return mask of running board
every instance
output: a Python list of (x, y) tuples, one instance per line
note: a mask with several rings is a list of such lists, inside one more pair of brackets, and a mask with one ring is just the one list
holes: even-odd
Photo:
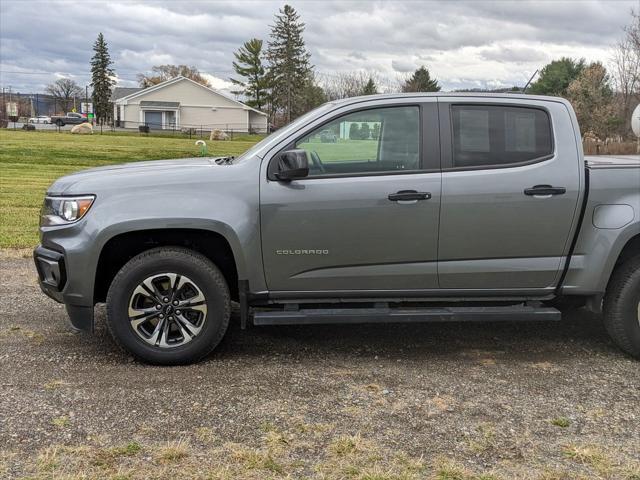
[(352, 308), (255, 311), (253, 318), (253, 324), (257, 326), (271, 325), (330, 324), (403, 323), (438, 322), (510, 321), (557, 321), (561, 319), (561, 312), (554, 308), (517, 305), (519, 306), (465, 307), (387, 308)]

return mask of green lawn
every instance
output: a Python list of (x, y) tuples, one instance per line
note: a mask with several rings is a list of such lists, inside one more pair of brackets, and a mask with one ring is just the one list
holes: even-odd
[(298, 144), (298, 148), (316, 152), (320, 158), (322, 162), (329, 163), (336, 161), (347, 162), (354, 162), (366, 160), (376, 160), (378, 152), (378, 141), (372, 140), (362, 140), (340, 139), (335, 143), (324, 143), (317, 139), (311, 139), (308, 141)]
[[(145, 160), (192, 157), (199, 155), (200, 147), (195, 145), (195, 139), (146, 137), (134, 135), (72, 135), (68, 133), (46, 132), (29, 132), (0, 129), (0, 247), (26, 248), (35, 246), (38, 242), (38, 231), (39, 211), (46, 188), (58, 177), (82, 169), (104, 165)], [(208, 154), (212, 156), (238, 155), (250, 147), (262, 137), (243, 136), (231, 141), (207, 141)]]

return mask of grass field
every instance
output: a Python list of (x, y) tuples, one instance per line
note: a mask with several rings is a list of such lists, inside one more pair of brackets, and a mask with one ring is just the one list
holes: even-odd
[[(52, 132), (31, 132), (0, 130), (0, 248), (27, 248), (35, 246), (38, 241), (38, 231), (39, 211), (45, 191), (56, 178), (74, 171), (97, 166), (136, 161), (172, 158), (185, 158), (199, 155), (200, 147), (195, 145), (195, 139), (144, 137), (129, 135), (99, 135), (83, 136)], [(212, 156), (229, 155), (238, 155), (246, 150), (262, 137), (243, 136), (231, 141), (207, 142), (208, 154)]]
[(341, 139), (334, 143), (324, 143), (318, 140), (315, 139), (298, 144), (298, 148), (317, 152), (320, 158), (323, 163), (329, 163), (337, 161), (348, 162), (354, 162), (366, 160), (375, 160), (378, 155), (378, 142), (373, 140), (359, 140)]

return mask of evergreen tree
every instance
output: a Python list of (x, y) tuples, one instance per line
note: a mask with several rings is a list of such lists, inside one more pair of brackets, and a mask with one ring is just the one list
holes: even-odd
[(578, 78), (578, 77), (585, 67), (585, 59), (576, 60), (566, 57), (555, 60), (543, 67), (537, 81), (531, 84), (527, 91), (529, 93), (544, 95), (566, 96), (568, 87), (571, 82)]
[(302, 36), (304, 25), (295, 9), (289, 5), (285, 5), (275, 17), (275, 23), (271, 28), (270, 39), (266, 53), (266, 58), (269, 62), (269, 83), (271, 87), (272, 100), (274, 112), (281, 111), (285, 121), (289, 122), (304, 111), (298, 101), (305, 87), (312, 72), (313, 67), (310, 63), (310, 54), (307, 50)]
[(327, 98), (325, 91), (316, 81), (313, 74), (310, 74), (307, 79), (298, 97), (296, 105), (300, 114), (309, 111), (326, 102)]
[(239, 86), (238, 90), (231, 92), (235, 94), (241, 94), (246, 97), (245, 103), (253, 108), (260, 109), (266, 105), (268, 84), (266, 76), (266, 71), (262, 63), (262, 51), (263, 41), (257, 38), (253, 38), (245, 43), (234, 55), (236, 59), (233, 63), (234, 72), (245, 79), (241, 80), (230, 78), (230, 80), (233, 84)]
[(371, 131), (371, 136), (373, 140), (378, 140), (380, 133), (380, 123), (375, 123), (372, 128)]
[(368, 123), (362, 123), (360, 126), (360, 138), (364, 140), (368, 140), (370, 136), (370, 128)]
[(378, 93), (377, 88), (374, 81), (372, 77), (369, 77), (368, 81), (364, 87), (362, 91), (362, 95), (373, 95)]
[(93, 90), (92, 95), (94, 114), (97, 122), (103, 123), (110, 117), (111, 111), (110, 99), (112, 86), (116, 84), (113, 78), (114, 72), (111, 66), (113, 62), (110, 57), (107, 46), (102, 33), (99, 33), (93, 47), (94, 54), (91, 60), (91, 66), (92, 80), (91, 85)]
[(359, 124), (354, 122), (350, 124), (349, 129), (349, 139), (352, 140), (356, 140), (360, 139), (360, 128)]
[(402, 87), (402, 92), (435, 92), (440, 91), (441, 88), (436, 80), (431, 78), (428, 70), (426, 67), (422, 66), (414, 72), (410, 78), (406, 80)]

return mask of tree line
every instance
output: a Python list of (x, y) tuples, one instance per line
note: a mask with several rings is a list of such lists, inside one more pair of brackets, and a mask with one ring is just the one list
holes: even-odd
[[(273, 125), (280, 126), (327, 101), (361, 95), (370, 95), (379, 93), (379, 87), (374, 75), (359, 73), (345, 73), (326, 76), (317, 75), (303, 37), (305, 26), (296, 10), (289, 5), (285, 5), (275, 16), (268, 41), (256, 38), (246, 41), (234, 54), (233, 68), (238, 77), (229, 79), (236, 88), (233, 93), (242, 96), (248, 105), (267, 112)], [(402, 82), (400, 90), (404, 92), (434, 92), (440, 90), (440, 86), (436, 80), (432, 78), (427, 68), (423, 66), (416, 70), (413, 75)]]
[[(304, 40), (305, 25), (297, 11), (288, 4), (276, 12), (267, 41), (257, 38), (248, 39), (235, 53), (232, 66), (236, 75), (230, 79), (235, 93), (249, 106), (268, 113), (272, 125), (279, 126), (286, 123), (327, 101), (362, 95), (370, 95), (382, 92), (437, 92), (442, 88), (426, 66), (421, 66), (410, 75), (395, 82), (386, 81), (373, 73), (353, 72), (323, 74), (317, 73)], [(625, 27), (620, 40), (613, 50), (610, 72), (602, 63), (564, 57), (550, 62), (541, 69), (536, 79), (527, 89), (525, 93), (559, 96), (569, 99), (574, 107), (583, 133), (604, 138), (614, 136), (627, 137), (631, 135), (631, 112), (640, 101), (640, 15), (632, 11), (630, 24)], [(94, 53), (91, 62), (91, 93), (96, 119), (100, 122), (107, 121), (111, 116), (110, 94), (115, 84), (113, 65), (104, 36), (100, 32), (93, 46)], [(194, 66), (180, 65), (158, 65), (153, 67), (150, 74), (137, 74), (139, 86), (145, 88), (178, 76), (184, 76), (209, 87), (208, 79)], [(60, 79), (47, 87), (47, 92), (56, 98), (67, 111), (74, 98), (82, 98), (85, 93), (72, 79)], [(506, 91), (523, 92), (522, 88), (514, 87)]]

